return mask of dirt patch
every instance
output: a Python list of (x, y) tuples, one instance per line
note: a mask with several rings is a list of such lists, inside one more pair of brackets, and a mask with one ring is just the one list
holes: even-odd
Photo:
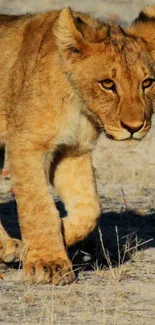
[[(69, 286), (63, 287), (56, 287), (52, 285), (30, 285), (23, 282), (22, 277), (22, 271), (18, 265), (10, 265), (10, 267), (1, 271), (3, 278), (0, 282), (0, 324), (36, 324), (49, 325), (53, 324), (76, 325), (88, 324), (107, 325), (120, 324), (149, 325), (154, 325), (155, 321), (155, 309), (154, 305), (155, 291), (155, 238), (154, 234), (155, 224), (155, 214), (142, 215), (138, 215), (133, 212), (122, 210), (122, 213), (110, 212), (104, 213), (101, 218), (99, 226), (86, 240), (68, 250), (77, 274), (76, 282)], [(14, 201), (7, 203), (0, 204), (0, 212), (3, 224), (11, 235), (20, 237), (16, 209), (16, 205)], [(56, 202), (63, 218), (64, 212), (62, 203)]]
[(28, 286), (22, 283), (18, 279), (21, 273), (13, 270), (7, 271), (4, 275), (5, 279), (2, 284), (1, 289), (1, 305), (2, 311), (0, 317), (1, 324), (41, 324), (45, 325), (58, 324), (72, 324), (76, 325), (91, 324), (103, 325), (106, 324), (111, 325), (115, 324), (132, 325), (154, 325), (155, 320), (154, 297), (155, 299), (154, 283), (155, 264), (151, 254), (148, 250), (146, 253), (130, 265), (126, 267), (126, 272), (121, 282), (118, 281), (112, 277), (111, 271), (103, 272), (104, 271), (84, 272), (80, 273), (78, 282), (68, 287), (62, 287), (56, 288), (49, 285)]

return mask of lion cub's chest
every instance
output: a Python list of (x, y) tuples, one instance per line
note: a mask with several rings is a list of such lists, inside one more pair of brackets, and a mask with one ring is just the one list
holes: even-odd
[(79, 151), (84, 152), (92, 149), (94, 144), (94, 140), (96, 139), (97, 135), (93, 125), (92, 124), (84, 114), (80, 110), (73, 108), (69, 111), (69, 114), (65, 114), (64, 116), (61, 116), (60, 127), (56, 143), (57, 146), (61, 146), (73, 147)]

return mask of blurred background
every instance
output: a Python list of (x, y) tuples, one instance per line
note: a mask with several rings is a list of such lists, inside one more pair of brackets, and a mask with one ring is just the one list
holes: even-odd
[[(139, 213), (144, 213), (152, 211), (155, 209), (155, 118), (152, 119), (152, 128), (148, 135), (141, 142), (117, 142), (107, 139), (104, 134), (101, 135), (93, 154), (93, 161), (96, 172), (96, 175), (98, 187), (103, 204), (103, 210), (114, 210), (119, 211), (125, 208), (135, 210)], [(79, 1), (64, 0), (0, 0), (0, 10), (2, 13), (13, 14), (17, 14), (31, 12), (38, 12), (65, 7), (69, 6), (73, 9), (90, 13), (102, 19), (120, 22), (123, 24), (130, 24), (132, 20), (136, 17), (144, 5), (153, 4), (149, 1), (145, 0), (91, 0), (77, 0)], [(1, 192), (5, 189), (1, 184), (0, 191)]]
[(87, 0), (74, 0), (76, 1), (68, 0), (11, 0), (0, 0), (0, 8), (1, 12), (13, 14), (29, 12), (43, 11), (47, 10), (56, 9), (69, 6), (74, 9), (89, 12), (96, 16), (101, 18), (106, 17), (113, 17), (113, 15), (117, 15), (121, 17), (121, 20), (124, 20), (125, 22), (129, 22), (136, 17), (141, 8), (145, 5), (153, 3), (153, 2), (146, 0)]

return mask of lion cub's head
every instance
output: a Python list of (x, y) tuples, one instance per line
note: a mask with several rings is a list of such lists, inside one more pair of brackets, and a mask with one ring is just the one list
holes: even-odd
[(60, 54), (64, 70), (74, 89), (85, 104), (87, 114), (91, 114), (93, 118), (97, 120), (108, 136), (116, 140), (123, 140), (131, 138), (140, 139), (145, 136), (151, 125), (151, 116), (153, 112), (153, 100), (155, 102), (155, 69), (152, 56), (149, 51), (147, 43), (141, 38), (132, 35), (118, 26), (111, 26), (92, 19), (81, 14), (73, 14), (70, 9), (65, 9), (61, 11), (56, 27), (55, 33)]

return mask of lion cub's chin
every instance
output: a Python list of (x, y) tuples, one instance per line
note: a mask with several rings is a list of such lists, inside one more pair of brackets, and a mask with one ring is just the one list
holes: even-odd
[(125, 130), (123, 130), (119, 132), (118, 131), (114, 133), (110, 132), (107, 131), (106, 134), (108, 138), (118, 141), (121, 141), (126, 140), (131, 138), (131, 133), (124, 129)]
[(148, 133), (148, 129), (147, 131), (136, 132), (132, 134), (129, 132), (125, 130), (124, 131), (117, 134), (112, 134), (107, 132), (106, 134), (109, 139), (112, 139), (116, 141), (133, 140), (140, 140)]

